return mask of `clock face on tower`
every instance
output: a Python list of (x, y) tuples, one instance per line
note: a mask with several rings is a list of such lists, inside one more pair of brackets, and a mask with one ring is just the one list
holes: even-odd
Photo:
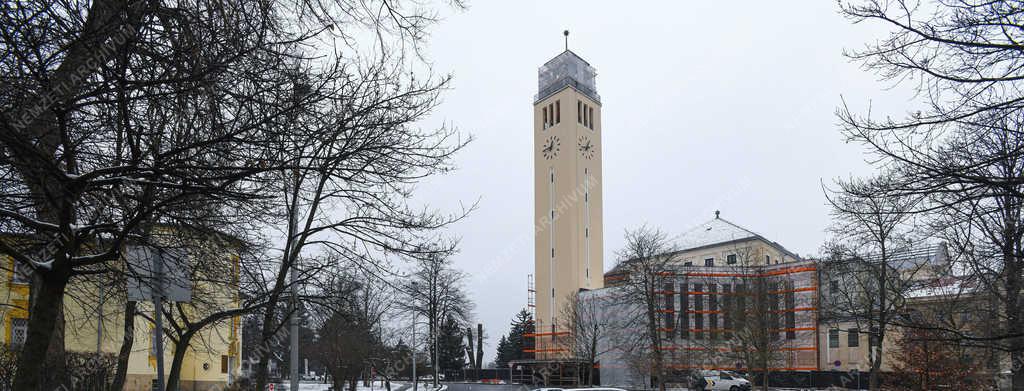
[(545, 159), (548, 160), (552, 159), (556, 157), (560, 149), (560, 139), (556, 136), (550, 136), (544, 144), (541, 151)]
[(589, 160), (593, 158), (595, 154), (596, 146), (593, 145), (590, 139), (586, 136), (581, 136), (578, 141), (578, 149), (582, 157)]

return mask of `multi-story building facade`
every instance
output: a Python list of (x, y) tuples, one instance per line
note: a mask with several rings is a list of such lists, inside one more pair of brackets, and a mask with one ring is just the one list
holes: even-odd
[[(660, 297), (658, 309), (658, 330), (666, 368), (671, 372), (669, 381), (683, 378), (682, 373), (696, 369), (717, 369), (746, 370), (759, 367), (759, 362), (767, 362), (772, 371), (807, 371), (817, 369), (817, 315), (818, 289), (817, 266), (813, 261), (804, 260), (777, 243), (722, 218), (716, 213), (715, 218), (684, 233), (675, 240), (680, 249), (665, 256), (664, 272), (659, 273), (662, 289), (656, 292)], [(602, 343), (601, 376), (603, 384), (632, 385), (644, 383), (630, 357), (636, 341), (631, 339), (639, 330), (618, 326)], [(606, 288), (584, 293), (588, 299), (597, 299), (610, 304), (605, 314), (611, 324), (624, 325), (620, 316), (635, 316), (636, 312), (625, 308), (640, 303), (625, 303), (619, 297), (630, 276), (619, 267), (605, 274)], [(748, 353), (755, 350), (772, 352), (770, 356), (754, 357)]]
[[(67, 288), (64, 303), (64, 345), (67, 352), (118, 354), (124, 339), (124, 315), (127, 293), (124, 283), (116, 278), (74, 278)], [(183, 359), (180, 380), (180, 390), (197, 390), (222, 389), (232, 382), (240, 371), (241, 333), (240, 317), (235, 316), (215, 323), (203, 329), (193, 337)], [(216, 276), (203, 276), (204, 272), (193, 270), (193, 293), (204, 296), (204, 303), (183, 304), (182, 309), (194, 320), (217, 308), (221, 310), (238, 308), (240, 298), (238, 294), (239, 258), (237, 250), (226, 249), (190, 253), (191, 257), (217, 257), (222, 259), (203, 259), (204, 268), (212, 268), (217, 264)], [(0, 254), (0, 317), (3, 326), (0, 341), (5, 349), (17, 350), (25, 341), (29, 316), (30, 280), (28, 271), (11, 257)], [(155, 340), (159, 334), (152, 323), (154, 308), (152, 302), (138, 302), (136, 311), (133, 344), (128, 364), (125, 391), (151, 391), (157, 370)], [(166, 334), (163, 338), (165, 371), (169, 373), (174, 351), (174, 338)]]

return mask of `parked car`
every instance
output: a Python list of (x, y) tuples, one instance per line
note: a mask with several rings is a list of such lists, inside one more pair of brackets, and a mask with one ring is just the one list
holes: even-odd
[(750, 381), (735, 373), (729, 371), (707, 370), (700, 373), (708, 383), (706, 390), (711, 391), (746, 391), (750, 390), (752, 386)]
[(563, 390), (566, 391), (626, 391), (626, 390), (618, 388), (602, 387), (598, 387), (594, 388), (576, 388)]

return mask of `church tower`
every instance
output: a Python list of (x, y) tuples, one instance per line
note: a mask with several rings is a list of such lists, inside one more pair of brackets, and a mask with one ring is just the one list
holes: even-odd
[(595, 83), (596, 70), (572, 51), (566, 50), (538, 68), (539, 83), (534, 105), (535, 225), (535, 275), (536, 357), (540, 359), (560, 357), (567, 353), (558, 337), (565, 335), (564, 326), (558, 322), (569, 296), (581, 290), (603, 288), (602, 171), (601, 106)]

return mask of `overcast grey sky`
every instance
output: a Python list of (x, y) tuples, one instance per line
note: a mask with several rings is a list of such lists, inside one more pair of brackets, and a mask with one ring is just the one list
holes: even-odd
[(838, 14), (835, 1), (741, 2), (476, 1), (464, 12), (448, 15), (434, 30), (426, 51), (439, 72), (452, 72), (456, 77), (442, 104), (425, 126), (448, 122), (477, 139), (457, 157), (458, 172), (429, 180), (420, 190), (418, 198), (442, 209), (456, 210), (461, 202), (480, 200), (479, 210), (449, 231), (463, 240), (455, 263), (471, 276), (466, 286), (477, 305), (476, 315), (487, 333), (486, 360), (493, 360), (497, 339), (508, 330), (509, 319), (526, 304), (527, 275), (533, 272), (533, 148), (531, 106), (537, 89), (537, 67), (563, 50), (562, 30), (571, 30), (569, 47), (598, 70), (597, 87), (603, 102), (604, 269), (613, 267), (624, 229), (646, 223), (676, 235), (712, 217), (717, 208), (723, 217), (779, 243), (800, 255), (816, 254), (830, 220), (820, 184), (838, 177), (871, 173), (859, 146), (843, 143), (834, 112), (843, 97), (855, 107), (866, 109), (870, 99), (876, 111), (903, 112), (912, 98), (899, 90), (883, 91), (888, 85), (843, 58), (842, 49), (859, 47), (884, 33), (880, 26), (853, 25)]

